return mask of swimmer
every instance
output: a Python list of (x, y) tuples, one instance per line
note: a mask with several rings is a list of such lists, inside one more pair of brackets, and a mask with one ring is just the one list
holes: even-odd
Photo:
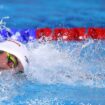
[(26, 70), (29, 64), (28, 55), (28, 51), (26, 47), (22, 44), (17, 41), (10, 40), (6, 40), (8, 41), (0, 42), (0, 71), (7, 70), (14, 70), (16, 72), (24, 72), (25, 68)]

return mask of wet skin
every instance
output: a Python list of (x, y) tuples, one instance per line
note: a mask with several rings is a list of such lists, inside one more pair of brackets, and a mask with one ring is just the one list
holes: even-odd
[(0, 54), (0, 71), (5, 70), (13, 70), (14, 69), (16, 71), (23, 71), (23, 67), (19, 60), (18, 59), (18, 64), (15, 68), (11, 68), (8, 64), (7, 53), (6, 52), (2, 52), (4, 53)]

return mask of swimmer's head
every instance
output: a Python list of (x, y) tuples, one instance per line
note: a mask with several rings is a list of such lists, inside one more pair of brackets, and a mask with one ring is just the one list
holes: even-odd
[(6, 70), (10, 69), (14, 69), (20, 71), (25, 71), (23, 70), (27, 69), (29, 63), (28, 56), (28, 51), (26, 47), (22, 44), (16, 41), (10, 40), (8, 40), (4, 42), (0, 42), (0, 68), (2, 69), (6, 69)]

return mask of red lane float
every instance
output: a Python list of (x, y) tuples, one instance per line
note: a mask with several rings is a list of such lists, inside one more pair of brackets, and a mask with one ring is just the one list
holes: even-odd
[(85, 28), (73, 28), (69, 29), (61, 28), (58, 28), (54, 29), (52, 40), (53, 39), (54, 40), (58, 40), (59, 39), (68, 41), (77, 40), (77, 41), (83, 39), (84, 39), (85, 35), (84, 37), (85, 33)]
[(94, 39), (98, 39), (102, 40), (105, 39), (105, 28), (89, 28), (88, 31), (88, 37), (90, 37)]
[(96, 39), (100, 39), (101, 40), (105, 39), (105, 28), (87, 28), (89, 29), (83, 28), (57, 28), (53, 29), (47, 28), (40, 28), (42, 29), (37, 29), (36, 32), (36, 39), (38, 39), (42, 37), (44, 38), (45, 37), (49, 38), (53, 40), (57, 40), (61, 39), (59, 40), (70, 41), (74, 41), (72, 40), (79, 41), (84, 40), (88, 38)]
[(59, 40), (59, 39), (67, 41), (77, 40), (78, 41), (86, 38), (85, 31), (86, 33), (86, 29), (84, 28), (56, 28), (52, 30), (49, 28), (40, 28), (42, 29), (37, 29), (36, 32), (36, 39), (38, 39), (42, 37), (46, 37), (51, 39), (54, 40)]
[(41, 29), (37, 29), (36, 32), (36, 39), (40, 39), (42, 37), (51, 37), (52, 31), (50, 28), (39, 28)]

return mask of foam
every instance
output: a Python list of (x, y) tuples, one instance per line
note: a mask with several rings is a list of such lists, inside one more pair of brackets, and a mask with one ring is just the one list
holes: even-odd
[[(81, 56), (81, 53), (85, 53), (82, 51), (86, 49), (85, 48), (89, 50), (90, 49), (91, 51), (91, 48), (92, 44), (93, 43), (93, 47), (95, 43), (97, 47), (98, 45), (97, 43), (92, 41), (93, 42), (91, 44), (90, 41), (89, 39), (89, 41), (82, 43), (75, 43), (75, 44), (72, 42), (73, 43), (75, 47), (73, 47), (70, 45), (67, 47), (66, 45), (67, 49), (67, 50), (62, 48), (62, 46), (56, 46), (59, 44), (46, 43), (38, 44), (36, 41), (33, 45), (31, 43), (30, 52), (31, 60), (31, 64), (30, 68), (27, 72), (27, 77), (33, 81), (38, 81), (42, 83), (49, 84), (63, 83), (64, 84), (73, 85), (80, 84), (90, 86), (103, 87), (104, 85), (104, 80), (105, 78), (103, 74), (104, 72), (104, 59), (101, 59), (102, 57), (99, 51), (100, 56), (97, 61), (97, 58), (91, 57), (90, 58), (90, 54), (94, 56), (95, 54), (99, 48), (93, 49), (94, 50), (93, 54), (89, 52)], [(38, 46), (34, 46), (36, 42), (37, 45)], [(89, 56), (90, 60), (90, 62), (88, 58)], [(102, 61), (99, 61), (99, 59), (100, 57), (100, 60)], [(87, 43), (90, 43), (89, 45)], [(96, 65), (96, 67), (93, 66)], [(84, 46), (86, 47), (83, 47)], [(70, 48), (72, 49), (69, 49)], [(96, 49), (96, 52), (95, 51)]]

